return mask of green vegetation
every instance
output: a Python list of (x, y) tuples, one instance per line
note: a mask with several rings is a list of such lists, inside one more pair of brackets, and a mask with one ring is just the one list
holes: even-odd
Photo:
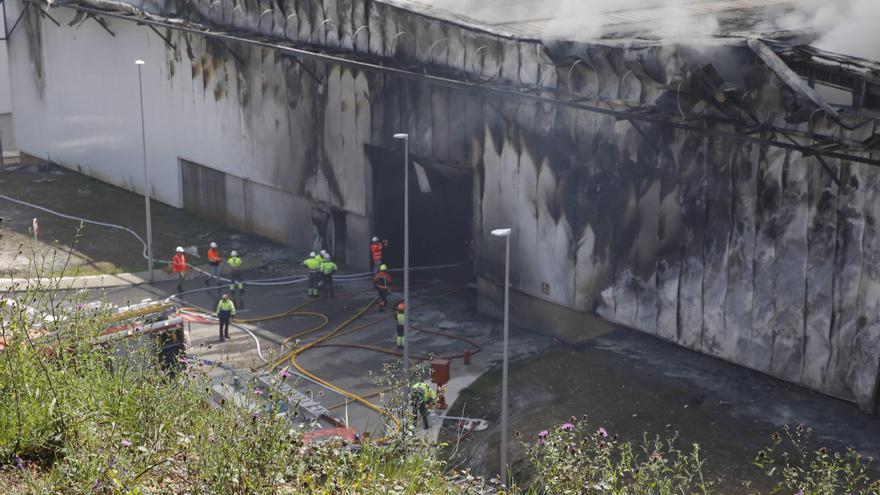
[[(250, 390), (254, 402), (264, 398), (265, 409), (226, 404), (212, 407), (210, 381), (204, 363), (190, 363), (177, 373), (162, 370), (143, 347), (129, 347), (127, 356), (93, 343), (109, 315), (84, 305), (86, 301), (54, 292), (37, 290), (20, 296), (37, 312), (9, 302), (3, 304), (0, 336), (6, 344), (0, 355), (0, 473), (0, 493), (110, 493), (114, 494), (165, 493), (304, 493), (327, 494), (350, 493), (466, 493), (446, 480), (443, 463), (431, 455), (432, 449), (409, 432), (399, 433), (382, 445), (368, 443), (358, 450), (342, 443), (307, 444), (273, 402), (270, 391)], [(27, 330), (41, 327), (52, 333), (46, 335)], [(50, 321), (36, 315), (53, 315)]]

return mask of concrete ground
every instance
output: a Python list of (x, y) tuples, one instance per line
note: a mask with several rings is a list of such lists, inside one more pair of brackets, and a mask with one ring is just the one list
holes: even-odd
[[(35, 270), (44, 276), (60, 274), (63, 269), (66, 275), (114, 274), (143, 271), (147, 269), (143, 245), (131, 234), (120, 230), (78, 222), (0, 199), (0, 272), (7, 279), (9, 274), (34, 276)], [(0, 194), (70, 215), (129, 227), (145, 239), (144, 197), (57, 166), (35, 164), (0, 166)], [(151, 207), (152, 213), (154, 257), (161, 259), (170, 259), (176, 246), (194, 247), (202, 257), (190, 256), (190, 263), (207, 264), (204, 258), (209, 242), (216, 241), (224, 252), (237, 248), (249, 261), (259, 264), (298, 258), (299, 253), (293, 253), (285, 247), (254, 235), (243, 234), (153, 200)], [(35, 217), (39, 222), (39, 236), (35, 242), (32, 233), (32, 222)], [(32, 249), (36, 254), (38, 270), (26, 255)]]

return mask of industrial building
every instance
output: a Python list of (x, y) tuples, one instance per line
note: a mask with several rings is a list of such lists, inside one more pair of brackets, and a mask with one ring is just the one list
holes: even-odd
[[(493, 312), (503, 274), (503, 247), (488, 234), (495, 227), (512, 227), (513, 320), (522, 326), (542, 328), (573, 340), (588, 333), (597, 316), (858, 404), (866, 411), (877, 412), (880, 378), (880, 271), (878, 267), (880, 64), (811, 48), (811, 30), (782, 30), (758, 21), (786, 14), (792, 3), (784, 0), (704, 0), (678, 6), (679, 28), (673, 37), (656, 30), (670, 14), (662, 6), (584, 16), (497, 1), (482, 9), (452, 3), (445, 9), (412, 0), (196, 0), (188, 1), (78, 0), (47, 3), (9, 0), (6, 8), (17, 147), (22, 151), (137, 192), (143, 192), (138, 72), (133, 60), (143, 58), (143, 99), (152, 198), (303, 249), (321, 244), (356, 269), (368, 266), (367, 240), (375, 233), (389, 239), (393, 257), (402, 243), (403, 147), (392, 134), (407, 131), (412, 159), (412, 242), (415, 264), (456, 262), (474, 253), (483, 310)], [(710, 34), (695, 30), (709, 19)]]

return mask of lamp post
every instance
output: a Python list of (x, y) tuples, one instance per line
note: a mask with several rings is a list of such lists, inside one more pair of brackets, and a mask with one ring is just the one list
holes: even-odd
[(503, 341), (502, 386), (501, 436), (500, 453), (500, 471), (501, 481), (503, 485), (507, 486), (508, 482), (508, 467), (507, 462), (508, 432), (507, 428), (508, 412), (508, 346), (509, 324), (509, 288), (510, 266), (510, 237), (513, 230), (509, 228), (496, 229), (491, 232), (492, 236), (504, 237), (506, 242), (505, 261), (504, 308)]
[(409, 191), (408, 171), (409, 167), (408, 137), (408, 133), (396, 133), (393, 137), (404, 141), (404, 269), (404, 339), (403, 362), (404, 381), (405, 391), (405, 400), (409, 393), (409, 339), (410, 317), (409, 286)]
[(153, 282), (153, 270), (154, 268), (152, 250), (152, 235), (151, 222), (150, 199), (150, 185), (148, 173), (145, 134), (144, 107), (143, 97), (142, 68), (145, 62), (139, 59), (135, 61), (138, 70), (139, 88), (142, 141), (142, 150), (144, 174), (144, 190), (145, 204), (146, 226), (146, 236), (149, 278)]

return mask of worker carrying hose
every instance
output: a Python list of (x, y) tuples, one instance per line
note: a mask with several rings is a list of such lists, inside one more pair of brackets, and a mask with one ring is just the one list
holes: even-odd
[(338, 269), (336, 264), (332, 261), (331, 254), (325, 254), (320, 268), (322, 276), (323, 294), (324, 299), (328, 298), (335, 298), (333, 282), (333, 275)]
[(236, 309), (233, 301), (229, 299), (228, 294), (223, 294), (217, 306), (216, 312), (219, 322), (220, 342), (224, 341), (225, 338), (229, 338), (229, 328), (231, 319), (236, 313)]
[(373, 236), (370, 244), (371, 266), (374, 273), (378, 272), (382, 263), (383, 255), (383, 250), (388, 244), (387, 240), (380, 241), (379, 237)]
[(373, 276), (373, 283), (376, 290), (379, 301), (378, 306), (378, 311), (384, 313), (387, 302), (388, 295), (391, 287), (391, 277), (387, 272), (387, 265), (382, 263), (379, 267), (379, 271)]
[(211, 276), (204, 281), (206, 286), (210, 285), (211, 280), (215, 280), (219, 279), (220, 268), (223, 260), (218, 251), (218, 246), (216, 242), (211, 242), (210, 247), (207, 252), (207, 256), (210, 266)]
[(396, 340), (396, 345), (398, 349), (404, 349), (405, 338), (404, 329), (406, 321), (405, 306), (404, 302), (400, 302), (396, 308), (396, 319), (397, 325), (396, 329), (397, 333)]
[(411, 403), (413, 410), (413, 415), (418, 422), (420, 416), (423, 422), (423, 426), (426, 431), (429, 427), (428, 420), (428, 407), (434, 404), (437, 400), (436, 392), (426, 382), (418, 382), (411, 387), (410, 396)]
[(241, 265), (242, 267), (242, 261), (237, 252), (234, 250), (230, 252), (230, 256), (227, 260), (227, 263), (231, 270), (230, 277), (231, 281), (230, 290), (235, 298), (236, 289), (239, 291), (239, 295), (243, 295), (244, 291), (244, 288)]
[(302, 264), (308, 268), (308, 280), (309, 284), (308, 291), (308, 296), (312, 298), (317, 298), (319, 295), (318, 285), (321, 271), (320, 272), (322, 260), (318, 258), (315, 252), (310, 252), (309, 257), (304, 260)]
[(176, 252), (172, 259), (171, 271), (178, 277), (177, 293), (183, 292), (183, 283), (187, 269), (186, 260), (183, 247), (180, 246), (176, 247)]

